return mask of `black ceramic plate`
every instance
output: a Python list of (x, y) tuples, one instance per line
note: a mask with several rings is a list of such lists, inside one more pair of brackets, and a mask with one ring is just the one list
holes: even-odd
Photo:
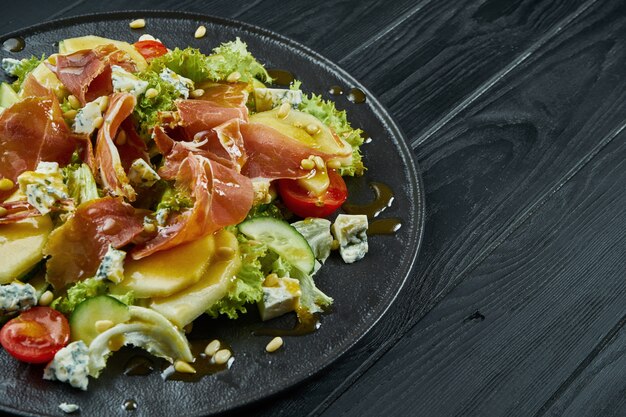
[[(333, 311), (322, 317), (322, 325), (317, 332), (304, 336), (286, 338), (284, 347), (272, 356), (263, 351), (270, 337), (253, 336), (252, 331), (262, 326), (255, 311), (241, 321), (205, 320), (194, 327), (193, 337), (226, 340), (232, 347), (236, 359), (229, 370), (208, 376), (195, 383), (162, 380), (158, 371), (146, 376), (128, 376), (121, 374), (125, 360), (136, 352), (124, 349), (110, 358), (110, 365), (98, 380), (91, 379), (88, 392), (79, 391), (64, 384), (41, 380), (42, 368), (16, 362), (0, 349), (0, 410), (26, 415), (59, 415), (58, 403), (64, 402), (80, 404), (82, 415), (101, 416), (130, 415), (121, 407), (125, 400), (132, 399), (139, 405), (133, 415), (151, 416), (158, 415), (206, 415), (226, 411), (274, 394), (304, 380), (329, 365), (356, 343), (383, 315), (411, 274), (420, 244), (424, 215), (423, 191), (417, 168), (400, 130), (377, 100), (357, 81), (334, 64), (302, 45), (267, 30), (238, 22), (205, 16), (171, 12), (135, 12), (84, 16), (46, 23), (0, 37), (0, 42), (18, 35), (26, 40), (26, 48), (19, 53), (0, 52), (0, 56), (19, 58), (56, 52), (57, 41), (67, 38), (91, 34), (133, 42), (144, 32), (160, 38), (167, 46), (194, 46), (207, 53), (221, 42), (239, 37), (247, 43), (252, 53), (269, 68), (289, 69), (302, 82), (304, 91), (322, 93), (327, 99), (330, 85), (340, 85), (346, 90), (356, 87), (362, 89), (368, 98), (364, 104), (350, 103), (345, 96), (334, 96), (338, 107), (346, 109), (353, 125), (362, 128), (372, 139), (363, 149), (368, 170), (365, 176), (348, 182), (352, 202), (367, 202), (374, 198), (367, 182), (376, 181), (389, 184), (396, 194), (392, 205), (378, 217), (402, 219), (402, 228), (393, 236), (371, 236), (369, 252), (363, 260), (347, 266), (334, 254), (316, 277), (317, 285), (335, 299)], [(130, 30), (128, 24), (135, 17), (144, 17), (147, 22), (145, 30)], [(206, 37), (197, 41), (193, 35), (200, 23), (208, 28)], [(290, 318), (284, 318), (272, 326), (286, 325)], [(418, 284), (409, 279), (410, 286)]]

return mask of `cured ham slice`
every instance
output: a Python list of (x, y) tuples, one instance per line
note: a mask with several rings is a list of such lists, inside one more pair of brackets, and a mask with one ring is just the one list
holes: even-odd
[(54, 72), (62, 83), (72, 94), (76, 96), (83, 105), (103, 95), (107, 95), (112, 92), (111, 73), (111, 66), (103, 60), (101, 55), (95, 50), (81, 50), (67, 55), (58, 55), (56, 59), (56, 65), (47, 63), (48, 67)]
[(52, 92), (45, 87), (39, 83), (35, 77), (31, 74), (29, 74), (22, 85), (21, 93), (23, 97), (28, 97), (32, 96), (37, 97), (43, 97), (48, 95)]
[(188, 139), (193, 139), (196, 134), (210, 130), (232, 119), (248, 120), (248, 111), (245, 105), (237, 107), (224, 107), (218, 103), (206, 100), (178, 100), (176, 104), (182, 125), (184, 129)]
[(234, 170), (204, 157), (189, 153), (180, 165), (176, 182), (176, 186), (180, 192), (190, 194), (194, 200), (193, 207), (171, 218), (166, 226), (159, 228), (157, 236), (131, 252), (133, 259), (140, 259), (158, 251), (165, 250), (210, 234), (226, 226), (239, 223), (245, 218), (252, 205), (253, 197), (253, 191), (251, 181)]
[(133, 95), (126, 93), (115, 93), (110, 98), (110, 103), (104, 116), (104, 121), (103, 125), (98, 132), (96, 144), (96, 152), (95, 157), (102, 185), (112, 195), (125, 197), (131, 201), (135, 200), (136, 194), (129, 182), (123, 166), (119, 151), (114, 141), (122, 123), (132, 112), (136, 103), (136, 99)]
[(310, 174), (309, 170), (302, 169), (300, 165), (302, 160), (312, 155), (320, 156), (324, 159), (328, 159), (333, 156), (317, 151), (299, 141), (287, 136), (272, 128), (260, 123), (242, 123), (240, 129), (243, 139), (247, 157), (247, 163), (243, 166), (242, 173), (252, 179), (266, 179), (270, 180), (284, 178), (292, 179), (303, 178)]
[(120, 198), (107, 197), (90, 201), (79, 206), (73, 216), (64, 224), (51, 233), (43, 253), (52, 257), (47, 262), (47, 279), (55, 289), (60, 289), (70, 284), (90, 277), (94, 275), (110, 245), (118, 249), (134, 241), (143, 231), (144, 211), (136, 210)]
[(137, 133), (132, 121), (131, 118), (127, 118), (121, 123), (120, 132), (124, 132), (124, 140), (117, 143), (116, 144), (120, 157), (123, 168), (127, 173), (132, 163), (137, 159), (142, 159), (148, 162), (149, 160), (146, 144)]
[(205, 84), (200, 87), (204, 90), (204, 94), (198, 98), (201, 100), (206, 100), (222, 107), (237, 107), (242, 108), (246, 106), (249, 94), (247, 90), (249, 86), (249, 83), (238, 82), (236, 83), (217, 83)]
[[(0, 216), (0, 224), (7, 224), (17, 222), (27, 218), (41, 216), (41, 212), (24, 200), (17, 200), (19, 201), (14, 201), (2, 203), (0, 205), (6, 211), (4, 215)], [(59, 210), (68, 211), (74, 209), (74, 202), (70, 199), (60, 201), (58, 206), (53, 207), (51, 211)]]
[[(15, 183), (18, 176), (23, 172), (29, 170), (34, 170), (40, 161), (54, 161), (64, 166), (70, 161), (72, 154), (78, 147), (84, 150), (89, 146), (85, 137), (74, 134), (70, 132), (62, 117), (62, 113), (55, 96), (46, 97), (28, 97), (13, 105), (0, 114), (0, 178), (8, 178)], [(0, 191), (0, 202), (15, 191), (15, 186), (12, 190)]]

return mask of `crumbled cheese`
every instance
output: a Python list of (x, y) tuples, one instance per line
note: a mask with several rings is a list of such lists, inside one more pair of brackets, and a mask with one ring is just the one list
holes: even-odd
[(367, 234), (368, 222), (366, 215), (351, 215), (339, 214), (332, 227), (332, 231), (339, 244), (340, 255), (346, 263), (352, 263), (363, 258), (368, 250)]
[(260, 314), (263, 322), (295, 310), (298, 305), (301, 294), (299, 280), (287, 277), (277, 278), (278, 286), (263, 287), (263, 298), (258, 304)]
[(18, 66), (22, 64), (22, 61), (20, 60), (15, 59), (11, 58), (3, 58), (2, 61), (2, 65), (1, 63), (2, 68), (7, 74), (12, 76), (16, 76), (16, 75), (15, 71)]
[(88, 103), (82, 108), (78, 112), (74, 120), (73, 129), (75, 133), (90, 134), (97, 128), (96, 118), (97, 119), (102, 116), (101, 107), (101, 102), (107, 98), (103, 96), (93, 101)]
[(180, 92), (182, 96), (186, 99), (189, 97), (190, 90), (194, 90), (194, 85), (193, 81), (189, 79), (177, 74), (173, 71), (168, 68), (164, 68), (160, 74), (160, 78), (165, 81), (172, 85), (176, 90)]
[(55, 354), (54, 359), (45, 367), (43, 378), (47, 380), (57, 380), (68, 383), (72, 386), (87, 391), (89, 370), (89, 349), (83, 341), (75, 341), (60, 350)]
[(270, 191), (270, 181), (265, 179), (252, 179), (253, 193), (253, 205), (260, 204), (267, 204), (273, 201), (273, 197)]
[(40, 162), (35, 171), (27, 171), (21, 174), (17, 179), (20, 187), (20, 191), (26, 195), (28, 202), (42, 214), (47, 214), (58, 201), (69, 198), (68, 190), (63, 180), (63, 175), (57, 162)]
[(170, 210), (167, 208), (161, 208), (156, 211), (155, 215), (155, 219), (157, 223), (157, 225), (162, 227), (166, 225)]
[(321, 218), (315, 218), (311, 217), (304, 220), (292, 223), (291, 225), (306, 239), (314, 254), (315, 258), (323, 263), (329, 256), (332, 244), (333, 238), (330, 231), (331, 223), (329, 220)]
[(118, 283), (124, 279), (124, 270), (123, 266), (126, 254), (126, 252), (113, 248), (110, 244), (108, 250), (103, 258), (101, 263), (96, 272), (95, 278), (103, 280), (107, 279), (113, 282)]
[(143, 159), (139, 158), (133, 162), (130, 168), (128, 176), (130, 182), (137, 186), (150, 187), (156, 183), (160, 178), (156, 171)]
[(0, 316), (3, 315), (22, 311), (26, 310), (33, 306), (37, 305), (38, 300), (37, 293), (34, 287), (29, 284), (24, 284), (17, 282), (12, 283), (0, 286)]
[(142, 80), (131, 73), (116, 65), (111, 66), (112, 72), (112, 82), (114, 91), (119, 92), (127, 92), (132, 94), (137, 97), (145, 92), (148, 86), (148, 82)]
[(302, 102), (303, 95), (301, 90), (280, 89), (264, 88), (255, 88), (254, 90), (256, 110), (259, 112), (262, 111), (270, 110), (275, 107), (279, 106), (284, 103), (290, 104), (293, 109), (297, 109)]
[(63, 412), (68, 414), (73, 413), (79, 410), (80, 408), (77, 404), (73, 404), (67, 403), (64, 402), (64, 403), (59, 404), (59, 410), (60, 408)]

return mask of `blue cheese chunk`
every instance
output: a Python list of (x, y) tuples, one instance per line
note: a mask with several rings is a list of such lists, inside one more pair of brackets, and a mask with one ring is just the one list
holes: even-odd
[(140, 79), (131, 73), (116, 65), (111, 66), (112, 72), (112, 76), (113, 90), (117, 92), (127, 92), (137, 97), (145, 92), (148, 87), (148, 82)]
[(89, 349), (83, 341), (75, 341), (60, 350), (56, 353), (54, 359), (45, 367), (43, 378), (47, 380), (57, 380), (68, 383), (72, 386), (87, 391), (89, 370)]
[(11, 58), (4, 58), (3, 57), (1, 66), (5, 73), (12, 76), (16, 76), (16, 71), (15, 73), (16, 68), (22, 64), (22, 60), (19, 60)]
[(12, 283), (0, 286), (0, 316), (26, 310), (33, 306), (37, 305), (38, 299), (36, 290), (31, 284), (24, 284), (17, 282)]
[(194, 85), (193, 81), (189, 79), (177, 74), (173, 71), (168, 68), (164, 68), (160, 74), (160, 78), (170, 84), (186, 99), (189, 97), (190, 91), (194, 89)]
[(106, 279), (116, 283), (121, 282), (124, 278), (124, 269), (123, 265), (125, 260), (126, 252), (114, 248), (110, 244), (108, 250), (103, 258), (95, 274), (95, 278), (102, 280)]
[(299, 90), (264, 88), (255, 88), (254, 91), (256, 110), (258, 112), (270, 110), (275, 107), (279, 106), (283, 103), (289, 103), (293, 109), (297, 109), (302, 102), (302, 91)]
[(132, 163), (129, 172), (128, 177), (131, 183), (137, 186), (150, 187), (156, 183), (160, 178), (156, 171), (143, 159), (139, 158)]
[(76, 404), (67, 403), (63, 402), (64, 403), (59, 404), (59, 409), (61, 409), (64, 413), (68, 414), (73, 413), (79, 410), (81, 408)]
[(21, 192), (26, 195), (28, 202), (42, 214), (48, 214), (58, 201), (69, 198), (68, 190), (63, 179), (63, 175), (57, 162), (40, 162), (35, 171), (27, 171), (23, 173), (17, 178)]
[(367, 234), (368, 224), (368, 220), (366, 215), (351, 215), (339, 214), (331, 228), (333, 234), (339, 243), (339, 251), (342, 258), (346, 263), (352, 263), (363, 258), (368, 250)]
[(102, 114), (100, 106), (105, 97), (101, 97), (88, 103), (78, 111), (74, 121), (73, 128), (74, 132), (84, 134), (91, 134), (96, 128), (96, 120), (103, 115)]
[(302, 293), (300, 289), (299, 280), (287, 277), (275, 278), (272, 286), (263, 286), (263, 298), (258, 304), (260, 314), (263, 322), (295, 310), (299, 303), (300, 297)]
[(330, 230), (331, 226), (331, 222), (327, 219), (311, 217), (301, 221), (295, 222), (291, 224), (307, 241), (313, 252), (316, 259), (323, 263), (329, 256), (333, 240)]

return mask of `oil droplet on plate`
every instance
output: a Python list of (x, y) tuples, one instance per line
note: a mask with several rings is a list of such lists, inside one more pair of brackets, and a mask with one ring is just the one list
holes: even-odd
[(352, 88), (349, 92), (347, 96), (347, 99), (353, 103), (357, 104), (362, 103), (366, 101), (366, 97), (365, 93), (361, 90), (357, 88)]
[(18, 52), (24, 49), (25, 45), (25, 42), (23, 38), (19, 37), (14, 37), (16, 38), (10, 38), (5, 40), (2, 45), (2, 48), (7, 51), (12, 52)]
[(268, 69), (267, 71), (272, 79), (272, 84), (276, 85), (285, 86), (289, 86), (293, 82), (295, 78), (294, 74), (289, 71), (280, 69)]
[(341, 86), (336, 85), (332, 85), (331, 87), (330, 85), (328, 92), (332, 95), (341, 95), (343, 94), (343, 90)]
[(131, 399), (128, 399), (124, 401), (122, 405), (122, 408), (127, 411), (133, 411), (137, 409), (138, 405), (136, 401)]

